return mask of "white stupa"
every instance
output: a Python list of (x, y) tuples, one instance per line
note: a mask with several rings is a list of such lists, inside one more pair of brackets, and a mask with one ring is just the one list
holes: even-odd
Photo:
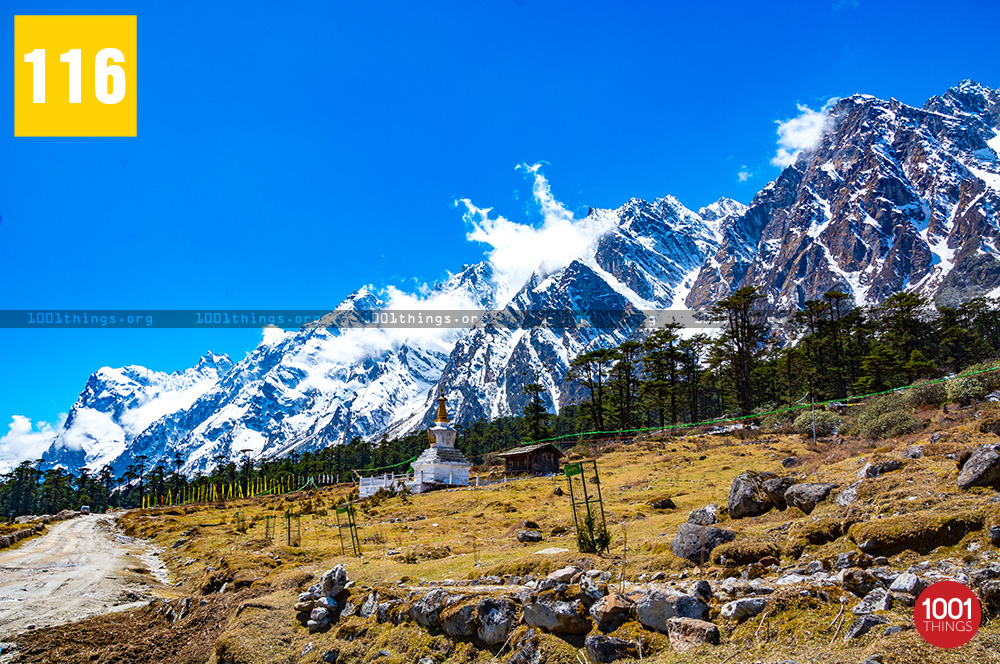
[(413, 462), (414, 482), (417, 486), (430, 483), (460, 485), (468, 485), (469, 473), (472, 465), (455, 446), (457, 432), (450, 424), (446, 409), (445, 398), (442, 394), (438, 399), (439, 403), (437, 417), (433, 426), (428, 431), (430, 446)]

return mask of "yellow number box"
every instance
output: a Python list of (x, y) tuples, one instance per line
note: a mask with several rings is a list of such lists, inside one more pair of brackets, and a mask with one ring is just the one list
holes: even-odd
[(14, 102), (15, 136), (137, 136), (137, 16), (15, 16), (15, 85)]

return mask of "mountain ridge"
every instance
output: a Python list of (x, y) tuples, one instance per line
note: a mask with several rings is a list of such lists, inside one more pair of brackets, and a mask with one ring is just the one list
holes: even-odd
[[(616, 209), (591, 208), (579, 223), (598, 231), (582, 253), (561, 265), (540, 264), (522, 284), (512, 284), (489, 260), (465, 267), (419, 297), (362, 287), (347, 297), (334, 310), (398, 308), (623, 310), (632, 309), (706, 308), (742, 286), (758, 286), (771, 307), (788, 312), (834, 288), (849, 293), (858, 305), (872, 304), (905, 289), (948, 303), (973, 294), (1000, 294), (997, 243), (1000, 231), (1000, 94), (985, 86), (965, 81), (918, 108), (865, 95), (852, 95), (830, 105), (828, 130), (746, 206), (725, 197), (694, 212), (670, 195), (650, 201), (632, 198)], [(540, 381), (548, 408), (559, 409), (580, 396), (565, 374), (573, 357), (587, 350), (615, 345), (638, 334), (635, 323), (625, 322), (613, 329), (580, 328), (392, 330), (271, 330), (249, 356), (224, 368), (199, 362), (197, 387), (167, 389), (158, 375), (151, 393), (140, 379), (117, 380), (122, 370), (103, 368), (94, 374), (44, 457), (44, 464), (74, 468), (112, 463), (118, 472), (141, 455), (151, 463), (181, 454), (186, 474), (206, 471), (220, 458), (272, 456), (365, 438), (399, 435), (430, 423), (436, 392), (448, 393), (458, 423), (519, 413), (526, 403), (524, 384)]]

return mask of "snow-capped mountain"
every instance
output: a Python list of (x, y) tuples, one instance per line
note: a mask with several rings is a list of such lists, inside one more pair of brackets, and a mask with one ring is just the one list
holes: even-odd
[[(587, 229), (586, 241), (573, 245), (573, 257), (540, 261), (532, 273), (501, 269), (497, 257), (462, 269), (425, 294), (414, 295), (365, 287), (350, 295), (336, 310), (407, 309), (606, 310), (704, 308), (745, 284), (759, 286), (773, 307), (790, 311), (834, 288), (845, 291), (859, 304), (876, 303), (899, 290), (913, 290), (945, 302), (984, 293), (1000, 294), (997, 243), (1000, 227), (1000, 94), (967, 80), (919, 108), (858, 94), (832, 104), (823, 138), (757, 194), (748, 207), (727, 198), (693, 212), (670, 195), (652, 202), (632, 198), (618, 209), (591, 209), (583, 220), (557, 208), (559, 222)], [(212, 356), (184, 373), (166, 375), (138, 367), (99, 370), (91, 378), (45, 457), (47, 464), (97, 467), (110, 461), (119, 472), (139, 454), (152, 463), (180, 453), (190, 474), (214, 467), (217, 457), (236, 458), (244, 451), (255, 458), (408, 432), (430, 422), (438, 389), (451, 398), (450, 410), (459, 424), (520, 412), (524, 406), (523, 385), (537, 378), (545, 387), (549, 404), (556, 409), (577, 399), (577, 388), (565, 378), (570, 361), (585, 350), (613, 345), (636, 335), (636, 318), (625, 317), (618, 326), (515, 329), (493, 326), (458, 329), (305, 329), (290, 333), (268, 328), (259, 347), (238, 363)], [(555, 209), (546, 185), (535, 197), (543, 209)]]
[(744, 285), (761, 286), (772, 305), (780, 309), (796, 307), (834, 288), (850, 294), (858, 304), (876, 303), (899, 290), (913, 290), (947, 303), (991, 291), (1000, 281), (996, 246), (1000, 204), (1000, 96), (996, 91), (966, 80), (942, 96), (932, 98), (921, 109), (860, 94), (838, 101), (829, 112), (830, 127), (814, 150), (804, 154), (755, 197), (747, 211), (724, 230), (721, 245), (701, 271), (685, 303), (692, 308), (707, 306)]
[(135, 439), (160, 418), (189, 407), (214, 388), (233, 367), (230, 357), (209, 352), (193, 368), (169, 374), (134, 365), (116, 369), (105, 367), (93, 373), (43, 458), (47, 466), (59, 465), (74, 469), (84, 466), (96, 468), (115, 461), (132, 452)]

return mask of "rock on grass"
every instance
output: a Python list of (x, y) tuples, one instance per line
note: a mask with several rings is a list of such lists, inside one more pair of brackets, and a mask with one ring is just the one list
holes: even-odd
[(686, 618), (671, 618), (668, 622), (668, 634), (671, 645), (677, 652), (683, 653), (702, 645), (709, 644), (718, 645), (721, 637), (717, 626), (707, 621), (684, 617)]
[(784, 498), (788, 506), (797, 508), (808, 515), (815, 509), (816, 505), (825, 500), (837, 485), (829, 483), (800, 483), (789, 488), (784, 494)]
[(584, 639), (588, 657), (590, 661), (604, 664), (627, 658), (638, 659), (639, 655), (635, 641), (595, 634), (593, 634)]
[(958, 488), (965, 489), (978, 486), (993, 486), (1000, 483), (1000, 444), (988, 444), (976, 448), (963, 466), (957, 480)]
[(736, 536), (736, 532), (709, 526), (701, 526), (691, 523), (683, 523), (678, 526), (678, 531), (671, 544), (671, 549), (675, 556), (697, 563), (710, 560), (712, 551), (715, 547), (734, 540)]
[(655, 589), (647, 592), (640, 598), (636, 605), (636, 613), (638, 621), (647, 627), (654, 629), (662, 633), (669, 633), (669, 619), (680, 617), (703, 619), (709, 615), (709, 606), (697, 598), (672, 591), (661, 589)]
[(735, 519), (760, 515), (769, 511), (775, 506), (763, 484), (768, 480), (777, 478), (773, 473), (747, 470), (736, 477), (732, 482), (728, 498), (728, 511), (731, 518)]
[(868, 633), (873, 627), (886, 623), (886, 619), (876, 615), (864, 615), (858, 617), (845, 632), (844, 639), (845, 643), (849, 641), (860, 637)]

